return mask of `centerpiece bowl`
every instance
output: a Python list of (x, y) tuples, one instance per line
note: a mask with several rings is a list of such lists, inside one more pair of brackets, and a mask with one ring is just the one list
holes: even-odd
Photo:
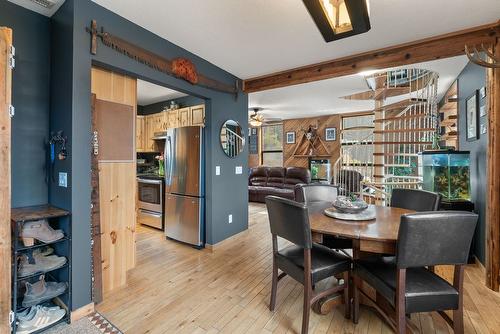
[(343, 196), (338, 196), (336, 200), (332, 204), (333, 206), (338, 212), (343, 213), (357, 214), (367, 209), (368, 208), (368, 204), (364, 201), (360, 199), (353, 199), (349, 197)]

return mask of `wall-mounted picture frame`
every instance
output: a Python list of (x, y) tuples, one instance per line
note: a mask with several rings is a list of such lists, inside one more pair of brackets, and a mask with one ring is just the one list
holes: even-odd
[(481, 105), (479, 108), (479, 116), (482, 117), (486, 116), (487, 112), (486, 107), (486, 105)]
[(481, 87), (479, 91), (479, 95), (480, 99), (484, 99), (486, 96), (486, 89), (483, 85), (483, 87)]
[(286, 143), (289, 144), (295, 144), (295, 132), (293, 131), (289, 131), (291, 132), (286, 132)]
[(336, 139), (336, 130), (338, 130), (334, 127), (330, 127), (332, 128), (326, 128), (325, 131), (325, 140), (328, 141), (335, 141)]
[(479, 128), (478, 105), (479, 95), (477, 89), (475, 93), (466, 99), (466, 137), (467, 141), (476, 141), (479, 137)]

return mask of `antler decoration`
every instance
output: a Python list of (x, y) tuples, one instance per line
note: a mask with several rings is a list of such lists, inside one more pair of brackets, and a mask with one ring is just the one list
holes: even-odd
[[(476, 46), (472, 46), (472, 52), (470, 51), (468, 46), (465, 44), (465, 53), (470, 61), (481, 66), (491, 68), (500, 68), (500, 59), (498, 58), (483, 45), (485, 44), (481, 44), (481, 50), (479, 51)], [(483, 59), (480, 52), (481, 52), (485, 55), (485, 59)]]

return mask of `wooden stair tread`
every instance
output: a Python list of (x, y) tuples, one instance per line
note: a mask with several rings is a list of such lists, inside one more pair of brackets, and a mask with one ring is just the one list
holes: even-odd
[(373, 112), (388, 111), (394, 110), (401, 109), (414, 105), (417, 105), (425, 103), (425, 100), (419, 99), (407, 99), (400, 101), (373, 109)]
[(374, 134), (393, 133), (398, 133), (417, 132), (424, 132), (435, 131), (435, 129), (433, 128), (415, 128), (413, 129), (407, 129), (381, 130), (374, 130), (373, 132)]
[(430, 145), (434, 142), (430, 141), (426, 141), (428, 142), (422, 141), (374, 141), (373, 144), (376, 145), (389, 145), (400, 144), (404, 144), (413, 145), (411, 144), (420, 145)]
[(417, 113), (419, 114), (408, 115), (396, 117), (388, 117), (381, 119), (376, 119), (372, 122), (376, 123), (387, 122), (385, 121), (401, 120), (412, 119), (424, 117), (431, 117), (432, 115), (424, 113)]

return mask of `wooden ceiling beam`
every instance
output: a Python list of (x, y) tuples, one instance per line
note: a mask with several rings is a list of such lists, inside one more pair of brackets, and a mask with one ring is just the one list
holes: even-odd
[(483, 44), (488, 45), (495, 42), (495, 38), (500, 37), (500, 21), (459, 31), (380, 49), (297, 68), (245, 80), (243, 86), (246, 93), (255, 92), (316, 81), (354, 74), (368, 70), (374, 70), (434, 60), (461, 55), (465, 53), (465, 45), (478, 45)]

